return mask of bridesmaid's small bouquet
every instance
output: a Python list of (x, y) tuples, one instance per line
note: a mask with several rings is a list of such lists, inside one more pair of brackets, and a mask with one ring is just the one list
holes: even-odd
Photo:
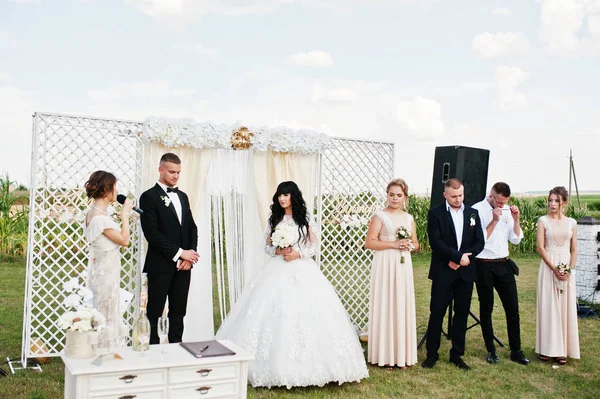
[[(410, 239), (412, 234), (406, 227), (402, 226), (400, 227), (399, 227), (396, 235), (398, 240), (406, 239)], [(401, 252), (401, 259), (400, 261), (402, 264), (405, 263), (405, 258), (403, 252)]]
[(280, 249), (290, 247), (296, 242), (297, 238), (297, 228), (290, 226), (283, 226), (281, 225), (276, 227), (272, 234), (271, 239), (273, 245)]
[[(559, 272), (564, 275), (565, 274), (570, 274), (572, 270), (571, 267), (566, 264), (562, 263), (559, 263), (556, 267)], [(563, 293), (565, 284), (566, 281), (560, 280), (554, 276), (555, 281), (556, 285), (559, 290), (560, 293)]]

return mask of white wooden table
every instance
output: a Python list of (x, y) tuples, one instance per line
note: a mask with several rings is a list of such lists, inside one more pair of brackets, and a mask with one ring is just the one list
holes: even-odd
[[(149, 351), (142, 355), (129, 347), (118, 350), (123, 359), (105, 359), (100, 367), (91, 363), (96, 359), (71, 359), (60, 353), (65, 366), (65, 399), (162, 399), (171, 398), (176, 399), (199, 398), (247, 398), (247, 386), (248, 361), (254, 359), (251, 354), (229, 341), (219, 341), (224, 345), (234, 351), (237, 355), (205, 358), (196, 358), (178, 344), (151, 345)], [(161, 354), (161, 346), (166, 354)]]

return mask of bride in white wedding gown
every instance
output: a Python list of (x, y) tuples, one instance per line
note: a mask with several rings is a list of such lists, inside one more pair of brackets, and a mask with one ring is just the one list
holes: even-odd
[[(279, 185), (273, 198), (272, 211), (266, 231), (266, 252), (273, 257), (256, 278), (250, 281), (216, 335), (216, 339), (228, 339), (255, 354), (255, 360), (249, 363), (248, 380), (253, 387), (266, 387), (283, 386), (287, 387), (322, 386), (330, 382), (342, 383), (356, 381), (369, 377), (362, 348), (347, 314), (334, 289), (311, 257), (317, 253), (319, 245), (317, 240), (315, 224), (307, 213), (305, 202), (299, 189), (294, 182), (284, 182)], [(288, 226), (295, 236), (293, 246), (282, 249), (275, 247), (270, 240), (276, 228)]]

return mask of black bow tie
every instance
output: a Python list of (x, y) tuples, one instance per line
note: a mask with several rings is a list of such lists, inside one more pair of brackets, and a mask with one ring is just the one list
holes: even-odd
[(167, 186), (166, 192), (168, 193), (172, 192), (176, 193), (180, 190), (176, 187), (172, 187), (174, 188), (168, 187)]

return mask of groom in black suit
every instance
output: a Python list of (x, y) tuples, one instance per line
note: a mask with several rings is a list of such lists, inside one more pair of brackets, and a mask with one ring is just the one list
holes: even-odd
[(480, 253), (485, 243), (480, 220), (477, 210), (463, 204), (464, 188), (460, 180), (453, 178), (446, 182), (444, 193), (445, 202), (429, 211), (427, 227), (432, 254), (429, 277), (432, 281), (430, 307), (430, 315), (427, 333), (427, 358), (421, 365), (426, 368), (432, 368), (439, 358), (439, 351), (443, 319), (450, 303), (454, 300), (454, 314), (450, 334), (452, 341), (452, 348), (450, 352), (450, 362), (462, 369), (467, 370), (471, 368), (461, 359), (464, 354), (467, 324), (474, 282), (476, 277), (474, 255)]
[(186, 313), (188, 293), (191, 274), (190, 270), (199, 257), (196, 251), (197, 245), (197, 228), (192, 215), (187, 195), (176, 187), (181, 170), (181, 160), (176, 154), (166, 153), (160, 158), (159, 173), (160, 177), (155, 186), (143, 193), (140, 198), (140, 208), (145, 211), (141, 216), (141, 223), (144, 235), (149, 244), (143, 271), (147, 274), (148, 292), (147, 314), (151, 327), (150, 344), (158, 344), (157, 322), (163, 311), (168, 296), (169, 302), (169, 331), (168, 338), (170, 343), (181, 342), (184, 328), (183, 320)]

